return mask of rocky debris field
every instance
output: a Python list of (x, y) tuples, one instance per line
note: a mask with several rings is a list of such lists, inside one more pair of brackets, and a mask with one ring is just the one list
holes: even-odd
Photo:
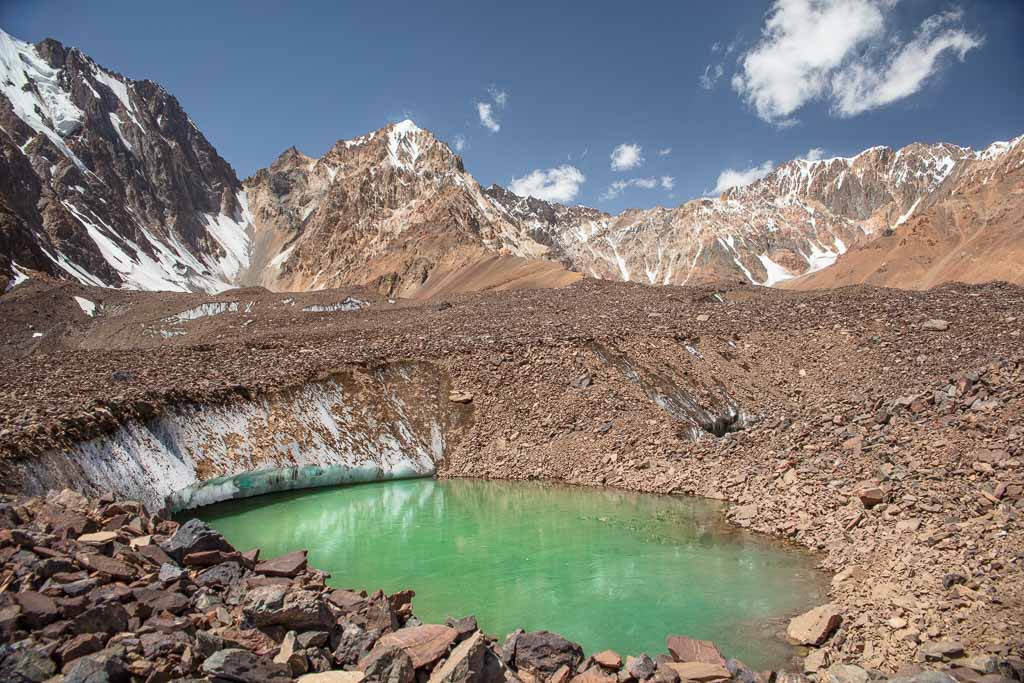
[[(666, 653), (623, 657), (614, 651), (585, 654), (579, 646), (554, 633), (515, 631), (501, 643), (481, 632), (472, 616), (423, 625), (413, 614), (411, 589), (391, 594), (328, 587), (329, 575), (308, 565), (305, 550), (266, 560), (257, 549), (240, 552), (208, 525), (195, 519), (182, 523), (150, 516), (139, 503), (106, 497), (91, 500), (69, 489), (42, 498), (0, 497), (0, 673), (5, 681), (82, 683), (186, 680), (224, 682), (302, 681), (324, 683), (502, 682), (607, 683), (697, 681), (703, 683), (798, 683), (807, 678), (793, 673), (752, 671), (735, 659), (727, 659), (711, 642), (669, 635)], [(997, 682), (1023, 679), (1024, 663), (1014, 657), (968, 656), (960, 643), (942, 642), (923, 650), (922, 664), (907, 667), (891, 680), (920, 683)], [(794, 618), (789, 630), (795, 639), (820, 640), (842, 621), (837, 612), (826, 608), (826, 613)], [(840, 683), (885, 679), (879, 672), (837, 663), (817, 671), (816, 680)]]
[[(433, 365), (451, 386), (451, 408), (472, 413), (447, 435), (440, 476), (549, 480), (663, 493), (690, 493), (730, 501), (732, 522), (812, 548), (835, 575), (822, 623), (830, 627), (804, 642), (806, 672), (819, 678), (839, 665), (892, 674), (954, 642), (972, 656), (1019, 657), (1024, 646), (1024, 534), (1021, 527), (1024, 444), (1024, 357), (1020, 356), (1024, 290), (1004, 284), (951, 285), (925, 292), (858, 288), (800, 293), (739, 286), (660, 288), (585, 280), (567, 289), (496, 292), (422, 303), (328, 291), (294, 295), (255, 289), (210, 296), (121, 292), (31, 281), (0, 298), (0, 481), (6, 491), (21, 492), (19, 463), (157, 414), (168, 404), (240, 401), (313, 382), (338, 368), (372, 368), (409, 359)], [(240, 302), (238, 308), (174, 323), (181, 333), (163, 338), (146, 333), (183, 312), (216, 302)], [(342, 301), (349, 296), (367, 302), (356, 310), (304, 311)], [(97, 303), (96, 315), (85, 315), (74, 295)]]

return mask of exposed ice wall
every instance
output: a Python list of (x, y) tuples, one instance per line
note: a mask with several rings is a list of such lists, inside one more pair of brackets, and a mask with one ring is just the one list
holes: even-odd
[(112, 434), (80, 443), (63, 453), (53, 452), (23, 462), (24, 489), (30, 493), (67, 486), (93, 493), (115, 492), (118, 496), (142, 500), (150, 510), (191, 508), (223, 500), (288, 489), (430, 475), (444, 454), (448, 404), (439, 378), (429, 366), (414, 364), (389, 369), (347, 374), (270, 396), (248, 400), (238, 399), (221, 404), (177, 406), (148, 421), (126, 424)]

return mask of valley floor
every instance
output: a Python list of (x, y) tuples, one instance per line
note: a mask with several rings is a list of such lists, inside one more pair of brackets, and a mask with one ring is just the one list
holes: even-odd
[[(342, 368), (371, 368), (412, 360), (435, 368), (461, 417), (449, 424), (440, 475), (450, 477), (533, 478), (656, 492), (685, 492), (732, 501), (731, 521), (817, 550), (825, 567), (835, 572), (830, 597), (843, 619), (838, 631), (807, 659), (811, 669), (841, 660), (891, 672), (947, 641), (960, 641), (968, 651), (1021, 655), (1024, 626), (1024, 470), (1024, 357), (1020, 352), (1024, 322), (1024, 290), (1009, 285), (947, 286), (925, 292), (854, 288), (822, 292), (787, 292), (747, 287), (658, 288), (585, 280), (566, 289), (493, 292), (425, 302), (389, 302), (357, 290), (288, 294), (242, 289), (217, 296), (122, 292), (32, 281), (0, 298), (0, 479), (7, 490), (18, 491), (32, 460), (184, 402), (228, 403), (304, 385)], [(92, 316), (74, 296), (96, 305)]]

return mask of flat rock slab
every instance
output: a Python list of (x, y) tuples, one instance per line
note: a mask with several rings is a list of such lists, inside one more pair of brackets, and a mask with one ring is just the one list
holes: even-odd
[(681, 679), (703, 683), (727, 680), (731, 679), (731, 673), (722, 665), (696, 661), (690, 662), (675, 662), (665, 664), (677, 673)]
[(605, 650), (593, 655), (594, 661), (602, 667), (617, 671), (622, 667), (622, 659), (620, 655), (613, 650)]
[(798, 644), (818, 646), (825, 642), (841, 622), (841, 617), (837, 608), (831, 604), (826, 604), (813, 609), (792, 619), (787, 629), (788, 638)]
[(307, 551), (301, 550), (267, 560), (256, 565), (255, 571), (265, 576), (293, 578), (305, 570), (307, 566)]
[(80, 536), (77, 540), (82, 543), (99, 544), (107, 543), (116, 540), (118, 537), (118, 533), (111, 531), (101, 531), (99, 532), (87, 533)]
[(326, 672), (304, 674), (296, 679), (298, 683), (360, 683), (366, 676), (360, 671), (330, 671)]
[(416, 669), (436, 661), (442, 657), (458, 636), (458, 631), (453, 628), (441, 625), (432, 624), (413, 627), (404, 628), (384, 636), (378, 642), (378, 647), (397, 646), (404, 650), (410, 657)]
[(92, 570), (106, 574), (116, 579), (127, 581), (135, 579), (137, 575), (135, 568), (126, 563), (104, 555), (82, 554), (77, 559), (82, 565)]
[(712, 641), (695, 639), (684, 636), (673, 635), (666, 638), (667, 648), (676, 662), (702, 662), (725, 667), (725, 659), (719, 649)]

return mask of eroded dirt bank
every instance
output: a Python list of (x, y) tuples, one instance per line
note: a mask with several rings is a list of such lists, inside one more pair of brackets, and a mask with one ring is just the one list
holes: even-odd
[[(661, 288), (585, 281), (565, 290), (491, 293), (422, 304), (363, 298), (359, 308), (337, 306), (355, 293), (322, 292), (293, 296), (250, 290), (213, 297), (115, 292), (30, 283), (0, 299), (5, 359), (0, 361), (0, 447), (6, 488), (19, 488), (26, 463), (173, 405), (244, 391), (257, 398), (339, 368), (371, 369), (408, 360), (428, 364), (451, 384), (450, 403), (469, 408), (473, 418), (452, 428), (442, 476), (535, 477), (653, 491), (689, 492), (734, 500), (733, 521), (815, 548), (837, 576), (830, 595), (843, 623), (808, 660), (812, 668), (845, 661), (891, 672), (942, 642), (959, 641), (971, 652), (1020, 653), (1023, 618), (1021, 502), (1024, 392), (1019, 353), (1024, 306), (1022, 290), (1004, 285), (950, 286), (924, 293), (855, 288), (825, 293), (791, 293), (745, 288)], [(181, 313), (216, 301), (238, 303), (212, 314), (182, 320)], [(72, 296), (94, 300), (99, 313), (89, 317)]]

